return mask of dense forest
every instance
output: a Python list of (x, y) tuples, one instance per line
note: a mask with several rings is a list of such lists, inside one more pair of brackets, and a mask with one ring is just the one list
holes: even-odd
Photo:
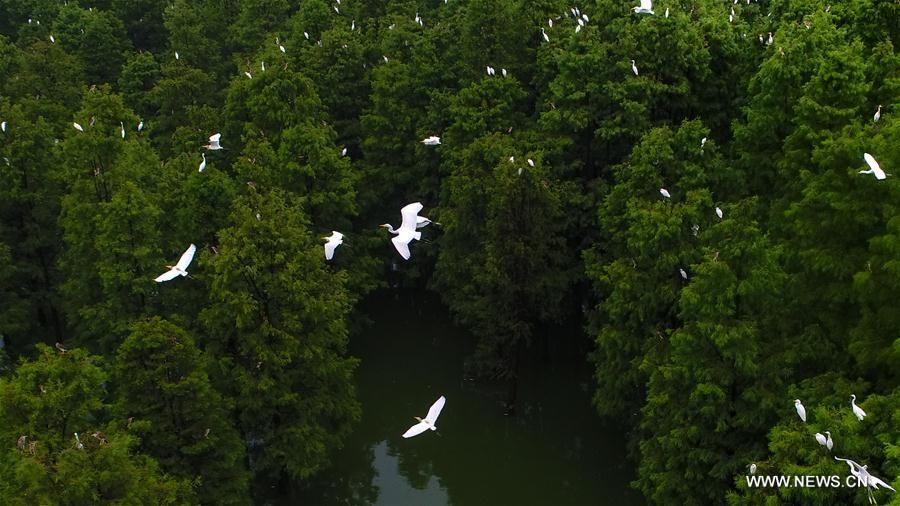
[[(367, 326), (358, 302), (391, 285), (435, 293), (478, 341), (468, 365), (473, 376), (510, 385), (505, 409), (514, 416), (521, 355), (557, 339), (562, 322), (584, 319), (597, 417), (626, 425), (636, 487), (651, 504), (869, 504), (865, 490), (748, 487), (744, 475), (848, 475), (847, 457), (900, 488), (900, 53), (900, 4), (895, 0), (659, 0), (648, 13), (626, 0), (298, 0), (0, 0), (0, 460), (1, 504), (252, 504), (256, 487), (307, 480), (323, 470), (361, 415), (347, 343)], [(380, 223), (399, 223), (401, 206), (420, 201), (431, 223), (404, 261)], [(197, 246), (189, 276), (154, 282), (192, 244)], [(325, 235), (345, 234), (331, 261), (322, 255)], [(881, 488), (871, 498), (900, 505), (900, 495)], [(827, 431), (835, 449), (818, 444), (815, 435)], [(223, 149), (207, 149), (216, 133)]]

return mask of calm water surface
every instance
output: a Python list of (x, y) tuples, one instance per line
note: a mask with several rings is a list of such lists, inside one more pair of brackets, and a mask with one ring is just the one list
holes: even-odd
[[(487, 385), (464, 380), (463, 363), (473, 346), (471, 336), (453, 325), (447, 313), (439, 304), (408, 292), (382, 292), (362, 306), (374, 323), (352, 341), (351, 353), (362, 360), (356, 376), (363, 413), (361, 422), (334, 460), (334, 467), (317, 478), (310, 488), (278, 504), (429, 506), (434, 505), (641, 505), (641, 497), (627, 486), (633, 478), (633, 470), (625, 461), (624, 432), (603, 426), (590, 405), (590, 373), (583, 357), (570, 346), (552, 346), (549, 364), (534, 356), (523, 363), (517, 415), (504, 417), (500, 404), (506, 393), (502, 385)], [(441, 395), (446, 395), (447, 403), (437, 423), (438, 429), (405, 440), (400, 435), (415, 422), (413, 416), (424, 417), (429, 407)]]

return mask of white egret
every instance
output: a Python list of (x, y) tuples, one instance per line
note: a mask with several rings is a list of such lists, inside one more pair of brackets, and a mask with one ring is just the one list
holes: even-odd
[(402, 257), (407, 261), (410, 257), (409, 244), (413, 239), (417, 240), (421, 240), (421, 232), (416, 231), (418, 220), (418, 212), (423, 209), (423, 204), (416, 202), (401, 208), (402, 222), (398, 230), (396, 230), (389, 224), (379, 225), (397, 236), (391, 240), (395, 247)]
[(683, 280), (687, 280), (688, 279), (688, 275), (686, 271), (682, 268), (679, 268), (679, 273)]
[(245, 71), (244, 74), (248, 79), (252, 79), (252, 76), (250, 72)]
[(847, 463), (850, 469), (850, 474), (857, 478), (857, 483), (866, 486), (870, 504), (876, 504), (872, 492), (880, 487), (884, 487), (893, 491), (897, 491), (893, 487), (870, 473), (867, 468), (867, 465), (861, 465), (852, 460), (835, 456), (835, 460)]
[(749, 467), (749, 471), (751, 475), (755, 475), (757, 471), (757, 466), (755, 463), (751, 463)]
[(486, 71), (488, 75), (493, 76), (495, 75), (495, 69), (491, 66), (486, 66)]
[(582, 27), (581, 25), (577, 25), (575, 28), (575, 32), (576, 34), (579, 33)]
[(78, 450), (83, 449), (84, 447), (83, 443), (80, 440), (80, 438), (77, 432), (74, 433), (74, 434), (76, 441), (76, 445), (75, 445)]
[(632, 71), (636, 76), (639, 75), (639, 72), (634, 59), (631, 60), (631, 65)]
[(766, 45), (770, 45), (774, 42), (774, 38), (772, 32), (768, 32), (768, 38), (766, 42)]
[(719, 219), (722, 219), (723, 217), (723, 212), (719, 207), (715, 207), (715, 212)]
[(587, 15), (585, 14), (580, 15), (585, 22), (589, 22), (589, 19)]
[(822, 434), (817, 432), (816, 434), (815, 432), (815, 438), (818, 443), (822, 446), (826, 446), (827, 445), (827, 441), (826, 436)]
[(303, 34), (304, 32), (304, 36), (308, 41), (310, 37), (309, 36), (308, 32), (304, 31)]
[(424, 419), (418, 417), (414, 417), (419, 423), (411, 427), (403, 434), (402, 438), (409, 438), (420, 434), (429, 429), (433, 431), (436, 430), (436, 421), (442, 410), (445, 404), (446, 400), (444, 396), (441, 396), (429, 409), (428, 413)]
[(701, 152), (705, 146), (705, 145), (707, 141), (707, 137), (703, 137), (701, 140)]
[(144, 123), (141, 119), (137, 127), (137, 129), (138, 132), (142, 131), (142, 130), (144, 126)]
[(439, 136), (430, 136), (421, 141), (424, 144), (428, 146), (432, 146), (439, 145), (441, 144)]
[(209, 145), (202, 146), (210, 150), (219, 150), (223, 149), (220, 144), (221, 133), (217, 133), (209, 137)]
[(798, 415), (803, 422), (806, 422), (807, 418), (805, 407), (804, 407), (799, 399), (795, 399), (794, 403)]
[(664, 188), (660, 188), (659, 191), (661, 195), (665, 198), (670, 198), (671, 196), (668, 190)]
[(553, 22), (552, 18), (548, 18), (548, 23), (549, 27), (553, 28)]
[(345, 157), (347, 155), (348, 149), (345, 147), (344, 147), (341, 152), (341, 157)]
[(124, 139), (125, 139), (126, 135), (123, 122), (120, 121), (121, 134), (121, 138)]
[(266, 70), (265, 62), (263, 60), (261, 63), (261, 71), (263, 72), (267, 71)]
[(859, 421), (863, 421), (867, 414), (863, 409), (856, 405), (856, 397), (854, 393), (851, 397), (851, 404), (853, 413), (857, 417)]
[(7, 123), (6, 121), (2, 121), (4, 122), (0, 123), (0, 130), (5, 133), (7, 129)]
[(878, 122), (881, 116), (881, 110), (882, 106), (880, 105), (878, 105), (877, 109), (873, 117), (873, 122)]
[(633, 7), (633, 11), (638, 14), (649, 14), (653, 15), (655, 14), (652, 9), (652, 0), (640, 0), (640, 6)]
[(532, 167), (535, 167), (535, 165), (534, 161), (530, 158), (528, 158), (527, 161), (528, 165)]
[(180, 276), (187, 276), (188, 274), (187, 269), (195, 254), (196, 250), (196, 246), (192, 243), (188, 249), (184, 252), (175, 266), (165, 266), (170, 269), (170, 270), (157, 277), (154, 281), (159, 282), (165, 282)]
[(325, 256), (326, 260), (332, 260), (334, 253), (336, 248), (343, 243), (343, 234), (336, 231), (332, 231), (332, 235), (324, 237), (322, 238), (328, 240), (324, 245)]
[(667, 6), (665, 13), (665, 18), (669, 18), (669, 9)]
[[(280, 44), (278, 45), (279, 49), (283, 54), (286, 53), (286, 50), (284, 46)], [(307, 37), (308, 39), (308, 36)]]
[(207, 163), (205, 156), (205, 153), (201, 153), (202, 159), (202, 160), (198, 168), (198, 172), (202, 172), (201, 173), (205, 170)]
[(542, 36), (545, 42), (550, 42), (549, 36), (546, 33), (543, 27), (541, 29)]
[(175, 50), (174, 55), (176, 60), (179, 60), (180, 58), (180, 56), (178, 52), (176, 51)]
[(504, 78), (507, 77), (507, 70), (505, 68), (501, 68), (501, 74)]
[(873, 156), (868, 153), (864, 153), (864, 159), (870, 168), (869, 170), (862, 170), (858, 172), (861, 174), (873, 174), (877, 180), (884, 180), (887, 176), (884, 172), (880, 167), (878, 163)]
[(833, 442), (830, 431), (825, 431), (828, 436), (826, 442), (826, 446), (829, 451), (831, 451), (833, 447)]
[(51, 34), (49, 38), (50, 38), (51, 43), (52, 43), (56, 44), (54, 43), (56, 42), (54, 36)]
[(82, 126), (78, 123), (77, 122), (73, 122), (73, 127), (77, 130), (81, 132), (84, 132), (84, 130)]

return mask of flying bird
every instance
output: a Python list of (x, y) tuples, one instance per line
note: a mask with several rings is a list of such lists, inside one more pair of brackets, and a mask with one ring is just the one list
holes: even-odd
[(223, 149), (220, 144), (221, 133), (217, 133), (209, 137), (209, 145), (202, 146), (210, 150), (219, 150)]
[(406, 260), (410, 259), (409, 243), (413, 240), (421, 240), (421, 232), (416, 231), (418, 220), (418, 212), (423, 209), (423, 204), (416, 202), (401, 208), (402, 222), (398, 230), (396, 230), (389, 224), (379, 225), (397, 236), (391, 240), (395, 247), (402, 257)]
[(884, 172), (880, 167), (878, 163), (873, 156), (868, 153), (864, 153), (864, 159), (870, 168), (869, 170), (860, 170), (859, 173), (862, 174), (873, 174), (877, 180), (884, 180), (888, 176)]
[(159, 282), (165, 282), (180, 276), (187, 276), (188, 274), (187, 269), (191, 262), (196, 252), (196, 246), (192, 243), (188, 249), (184, 252), (175, 266), (165, 266), (170, 269), (170, 270), (157, 277), (154, 281)]
[(804, 407), (799, 399), (795, 399), (794, 403), (798, 415), (803, 422), (806, 422), (807, 418), (805, 407)]
[(202, 159), (202, 160), (198, 168), (198, 171), (202, 173), (205, 170), (207, 163), (205, 156), (205, 153), (201, 153)]
[(333, 257), (336, 248), (343, 243), (343, 234), (336, 231), (332, 231), (332, 236), (322, 237), (328, 241), (324, 244), (325, 259), (330, 261)]
[(874, 497), (872, 492), (880, 487), (884, 487), (896, 492), (896, 490), (887, 483), (868, 472), (867, 465), (861, 465), (852, 460), (835, 456), (835, 460), (847, 463), (850, 469), (850, 474), (857, 478), (857, 483), (866, 487), (870, 504), (876, 504)]
[(441, 144), (439, 136), (431, 136), (421, 141), (424, 144), (428, 146), (432, 146), (439, 145)]
[(632, 8), (635, 13), (640, 14), (649, 14), (654, 15), (652, 8), (652, 0), (640, 0), (640, 6), (634, 7)]
[(859, 421), (863, 421), (867, 414), (863, 409), (856, 405), (856, 397), (854, 393), (851, 397), (851, 404), (853, 413), (857, 417)]
[(402, 438), (409, 438), (420, 434), (429, 429), (433, 431), (437, 430), (435, 423), (445, 404), (446, 400), (444, 396), (441, 396), (429, 409), (428, 413), (424, 419), (418, 417), (414, 417), (419, 423), (411, 427), (403, 434)]

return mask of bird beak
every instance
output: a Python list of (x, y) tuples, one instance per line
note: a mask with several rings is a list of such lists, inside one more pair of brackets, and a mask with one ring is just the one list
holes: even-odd
[(379, 227), (383, 228), (387, 228), (387, 225), (385, 224), (381, 224), (383, 225), (379, 225)]

